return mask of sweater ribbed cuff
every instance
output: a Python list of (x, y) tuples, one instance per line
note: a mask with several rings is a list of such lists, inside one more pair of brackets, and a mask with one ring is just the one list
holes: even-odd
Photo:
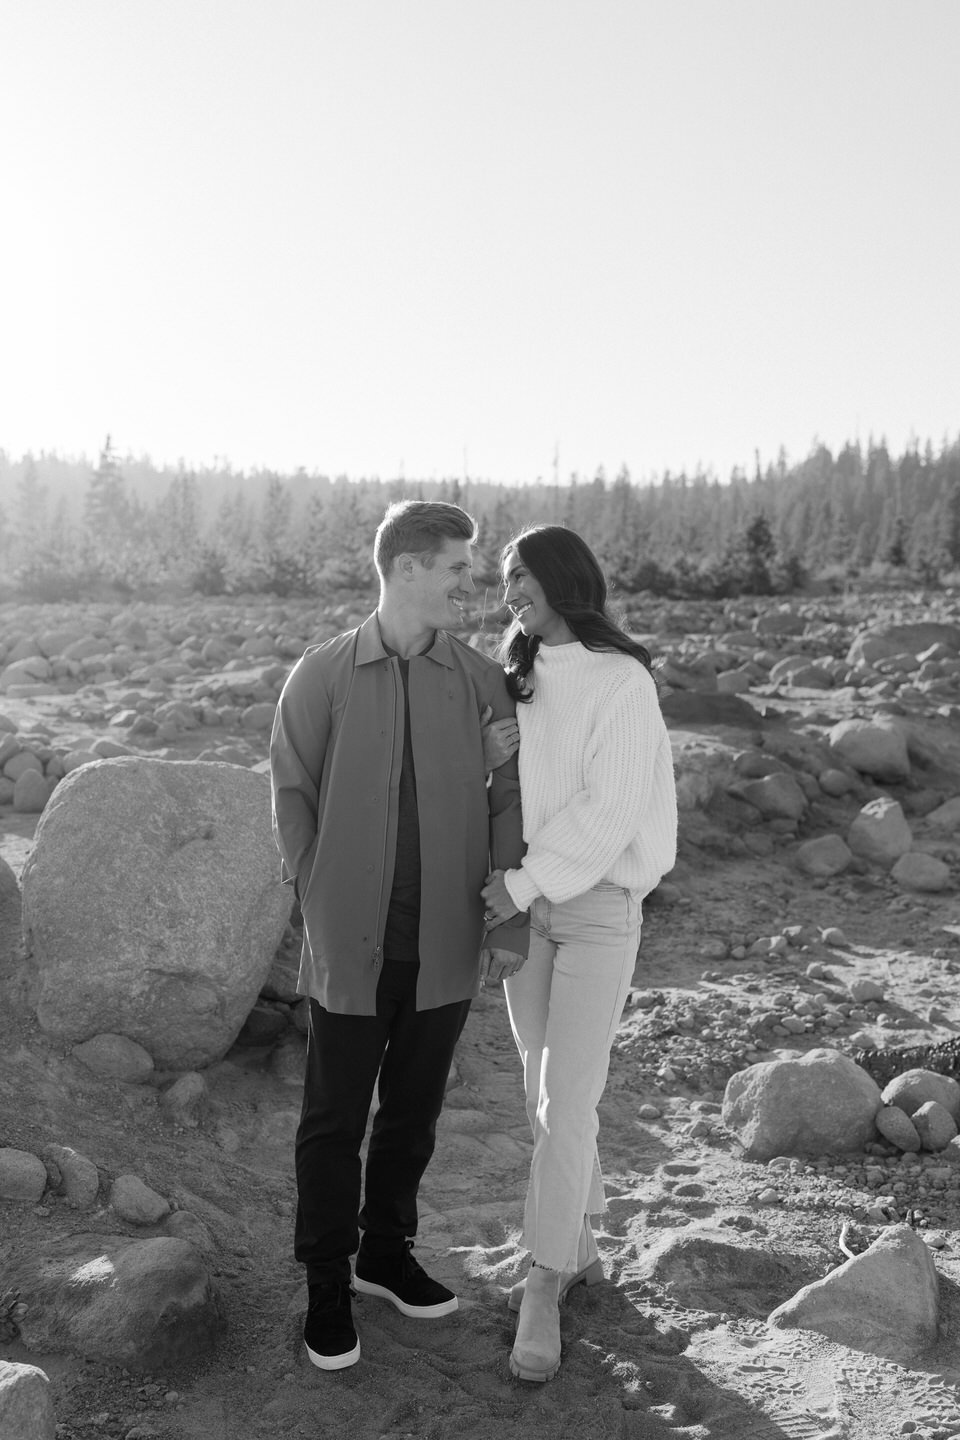
[(522, 868), (504, 872), (504, 883), (508, 893), (519, 911), (527, 911), (532, 903), (541, 893), (535, 884)]

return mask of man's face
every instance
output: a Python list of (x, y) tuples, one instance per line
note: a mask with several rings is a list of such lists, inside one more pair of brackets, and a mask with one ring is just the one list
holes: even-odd
[(439, 553), (414, 556), (414, 600), (418, 615), (424, 625), (436, 629), (460, 628), (464, 621), (464, 604), (475, 588), (472, 576), (472, 547), (467, 540), (447, 539)]

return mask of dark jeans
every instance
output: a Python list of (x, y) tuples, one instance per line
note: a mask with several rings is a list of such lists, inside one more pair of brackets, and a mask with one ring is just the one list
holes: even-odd
[[(361, 1227), (372, 1251), (392, 1247), (417, 1232), (417, 1192), (435, 1145), (436, 1125), (455, 1048), (469, 1011), (470, 1000), (418, 1012), (415, 1007), (418, 964), (385, 960), (378, 986), (376, 1016), (335, 1015), (310, 999), (310, 1024), (303, 1106), (297, 1135), (295, 1158), (299, 1200), (295, 1236), (295, 1256), (307, 1269), (307, 1283), (350, 1279), (349, 1257), (358, 1250)], [(362, 1211), (360, 1151), (379, 1074), (379, 1103), (368, 1146)]]

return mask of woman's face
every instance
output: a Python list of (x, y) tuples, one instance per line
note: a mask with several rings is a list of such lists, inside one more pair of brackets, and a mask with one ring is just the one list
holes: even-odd
[(506, 555), (503, 567), (503, 580), (505, 588), (505, 603), (517, 619), (524, 634), (528, 636), (539, 635), (544, 645), (570, 643), (575, 637), (566, 622), (548, 603), (542, 587), (525, 565), (518, 551), (512, 548)]

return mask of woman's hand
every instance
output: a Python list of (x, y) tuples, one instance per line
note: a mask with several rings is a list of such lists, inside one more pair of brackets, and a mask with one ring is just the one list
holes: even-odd
[(498, 768), (515, 754), (519, 746), (518, 726), (515, 717), (507, 717), (496, 721), (492, 719), (492, 706), (486, 705), (480, 716), (483, 746), (484, 766), (487, 773)]
[(480, 953), (480, 975), (481, 985), (494, 984), (517, 973), (523, 966), (525, 957), (511, 951), (495, 948), (483, 948)]
[(503, 869), (496, 869), (487, 876), (487, 882), (481, 892), (484, 903), (484, 920), (488, 930), (502, 923), (520, 913), (510, 896), (505, 884)]

